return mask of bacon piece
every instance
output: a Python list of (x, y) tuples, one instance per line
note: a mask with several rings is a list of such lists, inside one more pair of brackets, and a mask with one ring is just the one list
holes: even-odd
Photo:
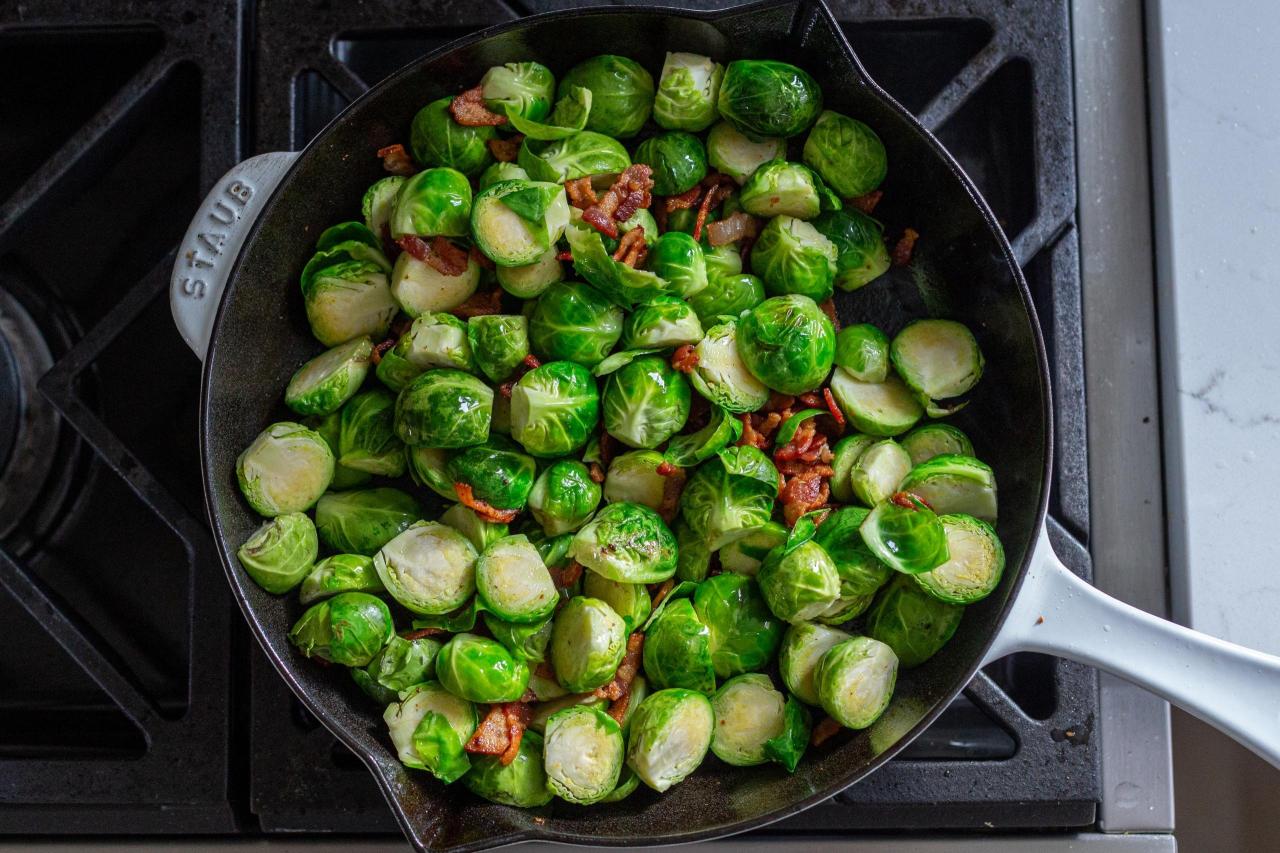
[(371, 362), (374, 366), (378, 365), (386, 353), (392, 349), (397, 344), (398, 338), (392, 337), (374, 345), (371, 356)]
[(478, 85), (461, 93), (452, 100), (449, 107), (449, 111), (453, 118), (458, 124), (469, 127), (496, 126), (506, 124), (508, 120), (505, 116), (492, 112), (485, 106), (482, 86)]
[[(656, 512), (669, 524), (674, 522), (678, 509), (678, 502), (688, 476), (683, 469), (664, 462), (658, 467), (657, 472), (664, 477), (662, 499)], [(663, 466), (668, 466), (671, 470), (667, 473), (663, 472)]]
[(565, 182), (564, 186), (571, 206), (584, 210), (597, 203), (599, 199), (596, 195), (592, 186), (590, 177), (583, 177)]
[(783, 460), (774, 463), (778, 472), (786, 477), (796, 476), (808, 473), (814, 473), (822, 477), (829, 478), (834, 476), (834, 470), (827, 464), (814, 463), (797, 460)]
[(631, 684), (639, 671), (641, 660), (644, 639), (644, 635), (638, 631), (633, 633), (628, 637), (625, 654), (616, 671), (613, 679), (605, 685), (596, 689), (595, 696), (612, 701), (618, 700), (629, 693)]
[(508, 733), (506, 714), (502, 705), (490, 705), (488, 711), (464, 747), (464, 751), (475, 754), (502, 755), (509, 748), (510, 740)]
[(665, 197), (663, 209), (668, 214), (677, 210), (691, 208), (695, 206), (702, 194), (703, 188), (701, 185), (697, 185), (687, 191), (678, 195)]
[(844, 415), (834, 399), (831, 390), (825, 386), (822, 390), (824, 401), (828, 409), (838, 426), (843, 428), (846, 422)]
[(532, 710), (531, 706), (522, 702), (506, 703), (502, 706), (504, 713), (506, 725), (506, 731), (509, 742), (507, 749), (501, 754), (500, 764), (506, 766), (510, 764), (518, 757), (519, 749), (524, 732), (532, 716)]
[(471, 485), (464, 483), (454, 483), (454, 490), (458, 497), (459, 502), (471, 509), (483, 520), (492, 523), (501, 523), (508, 524), (516, 518), (519, 512), (517, 509), (501, 510), (493, 507), (486, 502), (475, 497)]
[(790, 395), (786, 395), (775, 391), (771, 391), (769, 399), (763, 408), (763, 411), (770, 412), (782, 412), (791, 408), (795, 402), (795, 397)]
[(602, 234), (615, 239), (618, 235), (617, 225), (611, 214), (600, 201), (583, 210), (582, 220)]
[(809, 511), (825, 504), (830, 495), (828, 482), (817, 471), (809, 471), (792, 477), (787, 480), (780, 495), (783, 506), (784, 519), (789, 527), (794, 525), (799, 518)]
[(613, 255), (613, 259), (628, 266), (634, 268), (644, 261), (648, 254), (648, 250), (643, 226), (637, 226), (623, 234), (617, 249)]
[(572, 254), (569, 250), (557, 252), (556, 258), (558, 261), (565, 262), (572, 262), (573, 260)]
[(815, 747), (821, 746), (825, 742), (840, 731), (842, 727), (832, 718), (828, 716), (822, 719), (813, 729), (811, 735), (811, 745)]
[(584, 567), (575, 560), (570, 560), (566, 565), (561, 568), (549, 569), (555, 584), (558, 588), (567, 588), (575, 584), (582, 575)]
[(592, 481), (598, 484), (602, 484), (604, 482), (606, 477), (605, 472), (598, 462), (591, 462), (589, 466), (589, 474)]
[(896, 505), (903, 508), (911, 510), (917, 510), (916, 501), (933, 511), (932, 505), (922, 497), (914, 493), (906, 492), (897, 492), (891, 496), (890, 500)]
[(433, 237), (429, 245), (420, 237), (413, 235), (405, 235), (397, 241), (401, 248), (416, 259), (429, 265), (443, 275), (456, 276), (463, 274), (468, 266), (468, 251), (458, 246), (442, 236)]
[(619, 698), (611, 703), (606, 712), (611, 717), (621, 726), (627, 712), (631, 698), (631, 693), (629, 690)]
[(758, 432), (755, 428), (751, 414), (744, 413), (739, 415), (743, 425), (742, 433), (736, 444), (738, 446), (745, 446), (750, 445), (762, 450), (767, 446), (767, 438)]
[(411, 256), (417, 260), (426, 263), (431, 253), (431, 249), (423, 239), (415, 235), (405, 235), (396, 241), (397, 245)]
[(915, 244), (920, 235), (913, 228), (907, 227), (891, 253), (891, 261), (896, 266), (904, 266), (910, 263)]
[(816, 391), (800, 393), (797, 398), (805, 407), (812, 408), (818, 408), (824, 405)]
[(414, 174), (417, 170), (415, 163), (402, 144), (394, 144), (377, 150), (377, 156), (383, 160), (384, 170), (394, 175), (409, 176)]
[(758, 235), (759, 223), (755, 218), (741, 211), (736, 211), (729, 218), (706, 224), (708, 241), (711, 246), (722, 246), (747, 237), (753, 238)]
[(519, 149), (524, 138), (523, 134), (517, 134), (504, 138), (495, 138), (487, 140), (486, 144), (495, 159), (499, 162), (515, 162)]
[(541, 363), (537, 357), (532, 354), (528, 354), (523, 358), (521, 363), (531, 370), (540, 367)]
[(429, 627), (427, 628), (417, 629), (401, 632), (400, 636), (404, 639), (412, 641), (413, 640), (441, 635), (449, 633), (445, 629), (437, 627)]
[(707, 191), (700, 203), (692, 235), (695, 241), (700, 241), (706, 220), (711, 210), (727, 197), (732, 191), (728, 184), (718, 183), (708, 187)]
[(659, 464), (655, 470), (658, 475), (664, 477), (669, 477), (675, 474), (681, 470), (680, 468), (666, 461), (664, 461)]
[(875, 190), (865, 194), (848, 200), (849, 204), (861, 212), (870, 215), (873, 211), (883, 196), (883, 192), (879, 190)]
[(463, 319), (477, 316), (497, 314), (501, 312), (501, 303), (503, 291), (499, 286), (490, 291), (474, 294), (462, 303), (448, 311), (452, 314)]
[(630, 166), (621, 173), (610, 188), (598, 200), (583, 211), (583, 220), (611, 238), (618, 235), (616, 223), (628, 220), (638, 209), (649, 207), (652, 201), (651, 191), (653, 186), (651, 166), (638, 163)]
[(671, 364), (674, 369), (683, 373), (688, 374), (692, 373), (699, 363), (699, 357), (694, 346), (689, 344), (685, 344), (676, 349), (671, 358)]
[(652, 596), (651, 607), (656, 609), (666, 597), (671, 592), (675, 585), (674, 579), (668, 579), (657, 586), (657, 588), (652, 590)]

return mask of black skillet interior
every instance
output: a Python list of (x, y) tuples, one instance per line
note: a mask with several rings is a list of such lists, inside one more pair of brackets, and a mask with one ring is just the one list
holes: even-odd
[[(208, 503), (224, 566), (247, 618), (277, 669), (312, 712), (371, 767), (409, 838), (422, 848), (476, 850), (529, 837), (614, 846), (692, 841), (758, 827), (820, 801), (875, 769), (927, 725), (971, 677), (1016, 591), (1045, 508), (1049, 467), (1048, 382), (1043, 350), (1028, 293), (1005, 240), (985, 203), (940, 145), (868, 79), (831, 16), (819, 2), (769, 2), (716, 14), (611, 8), (541, 16), (476, 34), (412, 64), (358, 100), (314, 140), (282, 182), (248, 241), (225, 295), (206, 362), (202, 432)], [(424, 773), (406, 770), (394, 759), (379, 710), (342, 673), (310, 664), (289, 646), (285, 634), (302, 609), (294, 596), (273, 597), (252, 584), (236, 565), (235, 550), (260, 522), (240, 497), (234, 478), (235, 458), (265, 424), (290, 417), (281, 402), (282, 389), (297, 366), (320, 349), (308, 330), (296, 281), (320, 231), (334, 222), (357, 217), (363, 190), (382, 174), (374, 150), (406, 139), (410, 118), (427, 101), (473, 86), (485, 67), (509, 61), (536, 59), (559, 73), (597, 52), (625, 53), (658, 74), (666, 50), (701, 52), (724, 62), (737, 58), (780, 58), (801, 65), (819, 79), (828, 107), (860, 118), (880, 133), (891, 165), (878, 212), (893, 235), (909, 224), (922, 234), (913, 263), (854, 293), (836, 296), (842, 321), (876, 323), (892, 336), (909, 318), (951, 316), (974, 328), (988, 362), (971, 405), (954, 418), (998, 474), (1001, 508), (999, 531), (1008, 553), (1008, 569), (999, 591), (967, 613), (953, 641), (928, 664), (902, 675), (890, 710), (867, 732), (845, 735), (808, 755), (792, 776), (775, 765), (734, 769), (710, 757), (695, 775), (662, 796), (643, 788), (619, 804), (582, 808), (558, 801), (540, 810), (522, 811), (480, 801), (457, 785), (446, 789)]]

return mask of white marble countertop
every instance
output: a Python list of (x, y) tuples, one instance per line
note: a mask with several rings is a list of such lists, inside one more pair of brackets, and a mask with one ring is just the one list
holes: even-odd
[(1271, 653), (1280, 653), (1280, 55), (1274, 47), (1280, 32), (1280, 5), (1247, 0), (1211, 3), (1159, 0), (1148, 5), (1148, 25), (1157, 276), (1171, 591), (1174, 618), (1192, 628)]

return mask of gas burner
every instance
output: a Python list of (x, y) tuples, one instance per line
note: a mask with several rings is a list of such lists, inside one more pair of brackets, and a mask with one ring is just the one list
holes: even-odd
[(36, 388), (37, 381), (53, 365), (53, 355), (41, 330), (24, 306), (6, 289), (0, 289), (0, 540), (7, 538), (19, 525), (40, 499), (44, 486), (55, 464), (60, 427), (56, 411)]

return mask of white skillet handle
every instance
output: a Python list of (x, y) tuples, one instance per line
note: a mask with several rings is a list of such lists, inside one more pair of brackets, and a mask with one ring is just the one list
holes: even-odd
[(1150, 690), (1226, 733), (1280, 768), (1280, 659), (1205, 635), (1153, 616), (1107, 596), (1072, 573), (1054, 554), (1046, 531), (1042, 528), (1029, 572), (1005, 624), (987, 656), (986, 663), (1016, 651), (1037, 651), (1071, 659), (1103, 669)]
[(171, 310), (179, 332), (196, 355), (203, 360), (208, 347), (214, 319), (230, 272), (240, 252), (247, 234), (276, 186), (298, 156), (296, 152), (272, 152), (250, 158), (235, 166), (216, 182), (193, 218), (180, 247), (171, 278), (170, 298)]

